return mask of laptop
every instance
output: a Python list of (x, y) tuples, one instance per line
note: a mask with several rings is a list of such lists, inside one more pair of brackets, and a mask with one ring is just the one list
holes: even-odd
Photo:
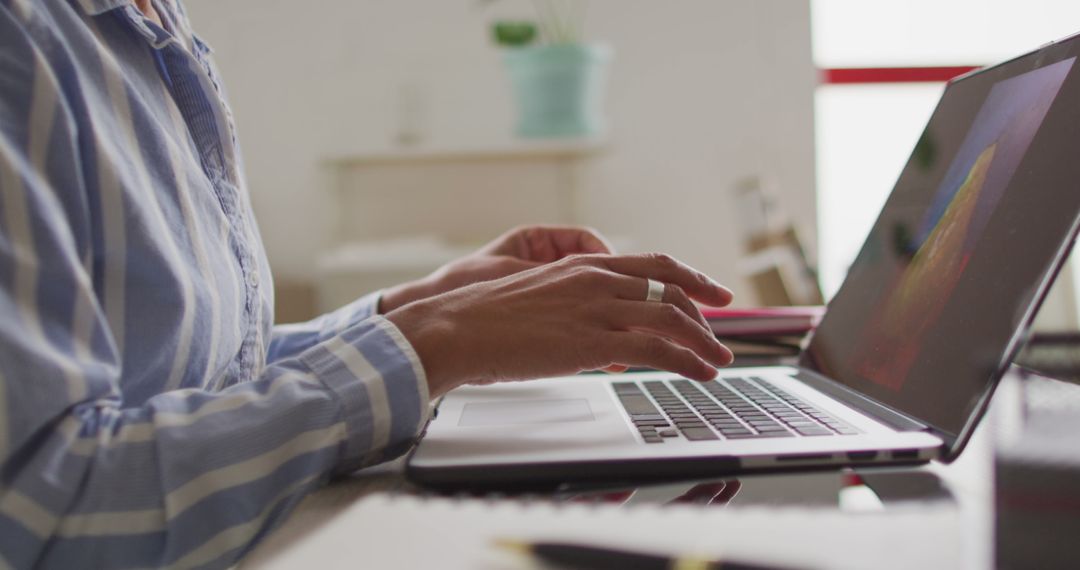
[(691, 479), (759, 471), (951, 461), (962, 451), (1077, 236), (1080, 203), (1080, 41), (1078, 34), (998, 65), (951, 80), (843, 284), (803, 348), (796, 366), (723, 369), (716, 380), (700, 383), (663, 372), (576, 376), (455, 389), (439, 401), (436, 415), (407, 461), (407, 474), (415, 483), (438, 488), (522, 488), (679, 478)]

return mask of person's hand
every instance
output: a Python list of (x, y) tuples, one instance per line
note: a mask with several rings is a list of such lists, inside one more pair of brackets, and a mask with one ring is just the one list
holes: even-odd
[(422, 279), (387, 289), (381, 298), (379, 312), (386, 313), (411, 302), (436, 295), (471, 284), (500, 278), (556, 261), (575, 254), (607, 254), (613, 251), (609, 243), (596, 232), (588, 228), (571, 226), (524, 226), (508, 231), (474, 253), (449, 263)]
[[(433, 398), (461, 384), (531, 379), (622, 366), (642, 366), (670, 371), (695, 380), (710, 380), (717, 374), (716, 367), (731, 364), (733, 353), (716, 340), (692, 299), (714, 307), (728, 305), (732, 293), (702, 274), (663, 254), (628, 255), (577, 255), (496, 280), (477, 283), (400, 307), (386, 315), (414, 346), (425, 369)], [(649, 278), (666, 284), (661, 302), (646, 301)]]

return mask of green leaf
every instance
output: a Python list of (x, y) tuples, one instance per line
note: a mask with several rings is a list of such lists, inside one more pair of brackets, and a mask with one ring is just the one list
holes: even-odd
[(537, 27), (533, 22), (525, 21), (498, 21), (492, 27), (493, 37), (496, 43), (505, 47), (519, 47), (528, 45), (536, 39), (537, 35)]

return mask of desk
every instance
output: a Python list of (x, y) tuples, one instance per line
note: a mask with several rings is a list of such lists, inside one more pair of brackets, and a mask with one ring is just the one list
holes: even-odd
[[(710, 530), (719, 541), (737, 541), (725, 547), (748, 555), (781, 547), (797, 553), (801, 547), (817, 567), (860, 568), (872, 563), (876, 568), (992, 568), (992, 466), (994, 434), (1009, 423), (1021, 395), (1018, 380), (1007, 377), (995, 397), (990, 413), (959, 460), (949, 465), (934, 463), (916, 468), (867, 469), (856, 472), (866, 486), (853, 485), (852, 473), (810, 473), (798, 475), (762, 475), (738, 477), (742, 489), (723, 506), (685, 505), (670, 508), (673, 521), (691, 521), (692, 511), (709, 512)], [(438, 566), (455, 569), (481, 567), (468, 549), (484, 548), (483, 544), (469, 544), (470, 532), (448, 521), (429, 521), (421, 517), (405, 520), (359, 520), (355, 515), (358, 502), (392, 494), (414, 494), (422, 492), (403, 479), (401, 460), (365, 470), (308, 496), (281, 527), (243, 561), (243, 568), (330, 567), (341, 565), (352, 568), (411, 568), (430, 563), (432, 554), (423, 548), (429, 541), (448, 540), (445, 536), (427, 539), (425, 533), (460, 534), (445, 557), (438, 558)], [(682, 483), (639, 488), (623, 507), (599, 507), (593, 521), (616, 520), (619, 510), (669, 500), (685, 492), (692, 484)], [(486, 533), (523, 524), (518, 501), (489, 498), (486, 504), (499, 506), (491, 521), (463, 516), (460, 520), (480, 521), (475, 532)], [(702, 537), (667, 536), (664, 529), (687, 528), (664, 524), (649, 529), (633, 542), (659, 548), (679, 549), (701, 544)], [(832, 542), (808, 544), (801, 527), (839, 528)], [(497, 559), (483, 568), (531, 568), (520, 560)], [(579, 536), (587, 537), (595, 525), (582, 525)], [(573, 525), (557, 523), (560, 530), (568, 533)], [(549, 502), (556, 499), (532, 497), (530, 501)]]

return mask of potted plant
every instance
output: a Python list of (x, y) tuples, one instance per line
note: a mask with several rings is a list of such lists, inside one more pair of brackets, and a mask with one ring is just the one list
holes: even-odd
[[(584, 17), (584, 0), (534, 0), (535, 20), (498, 20), (491, 26), (495, 42), (504, 49), (504, 60), (516, 99), (518, 114), (516, 131), (519, 136), (533, 138), (598, 136), (606, 129), (602, 108), (605, 86), (607, 65), (612, 56), (611, 48), (601, 44), (586, 44), (581, 40)], [(491, 4), (498, 0), (482, 0), (481, 4)]]

